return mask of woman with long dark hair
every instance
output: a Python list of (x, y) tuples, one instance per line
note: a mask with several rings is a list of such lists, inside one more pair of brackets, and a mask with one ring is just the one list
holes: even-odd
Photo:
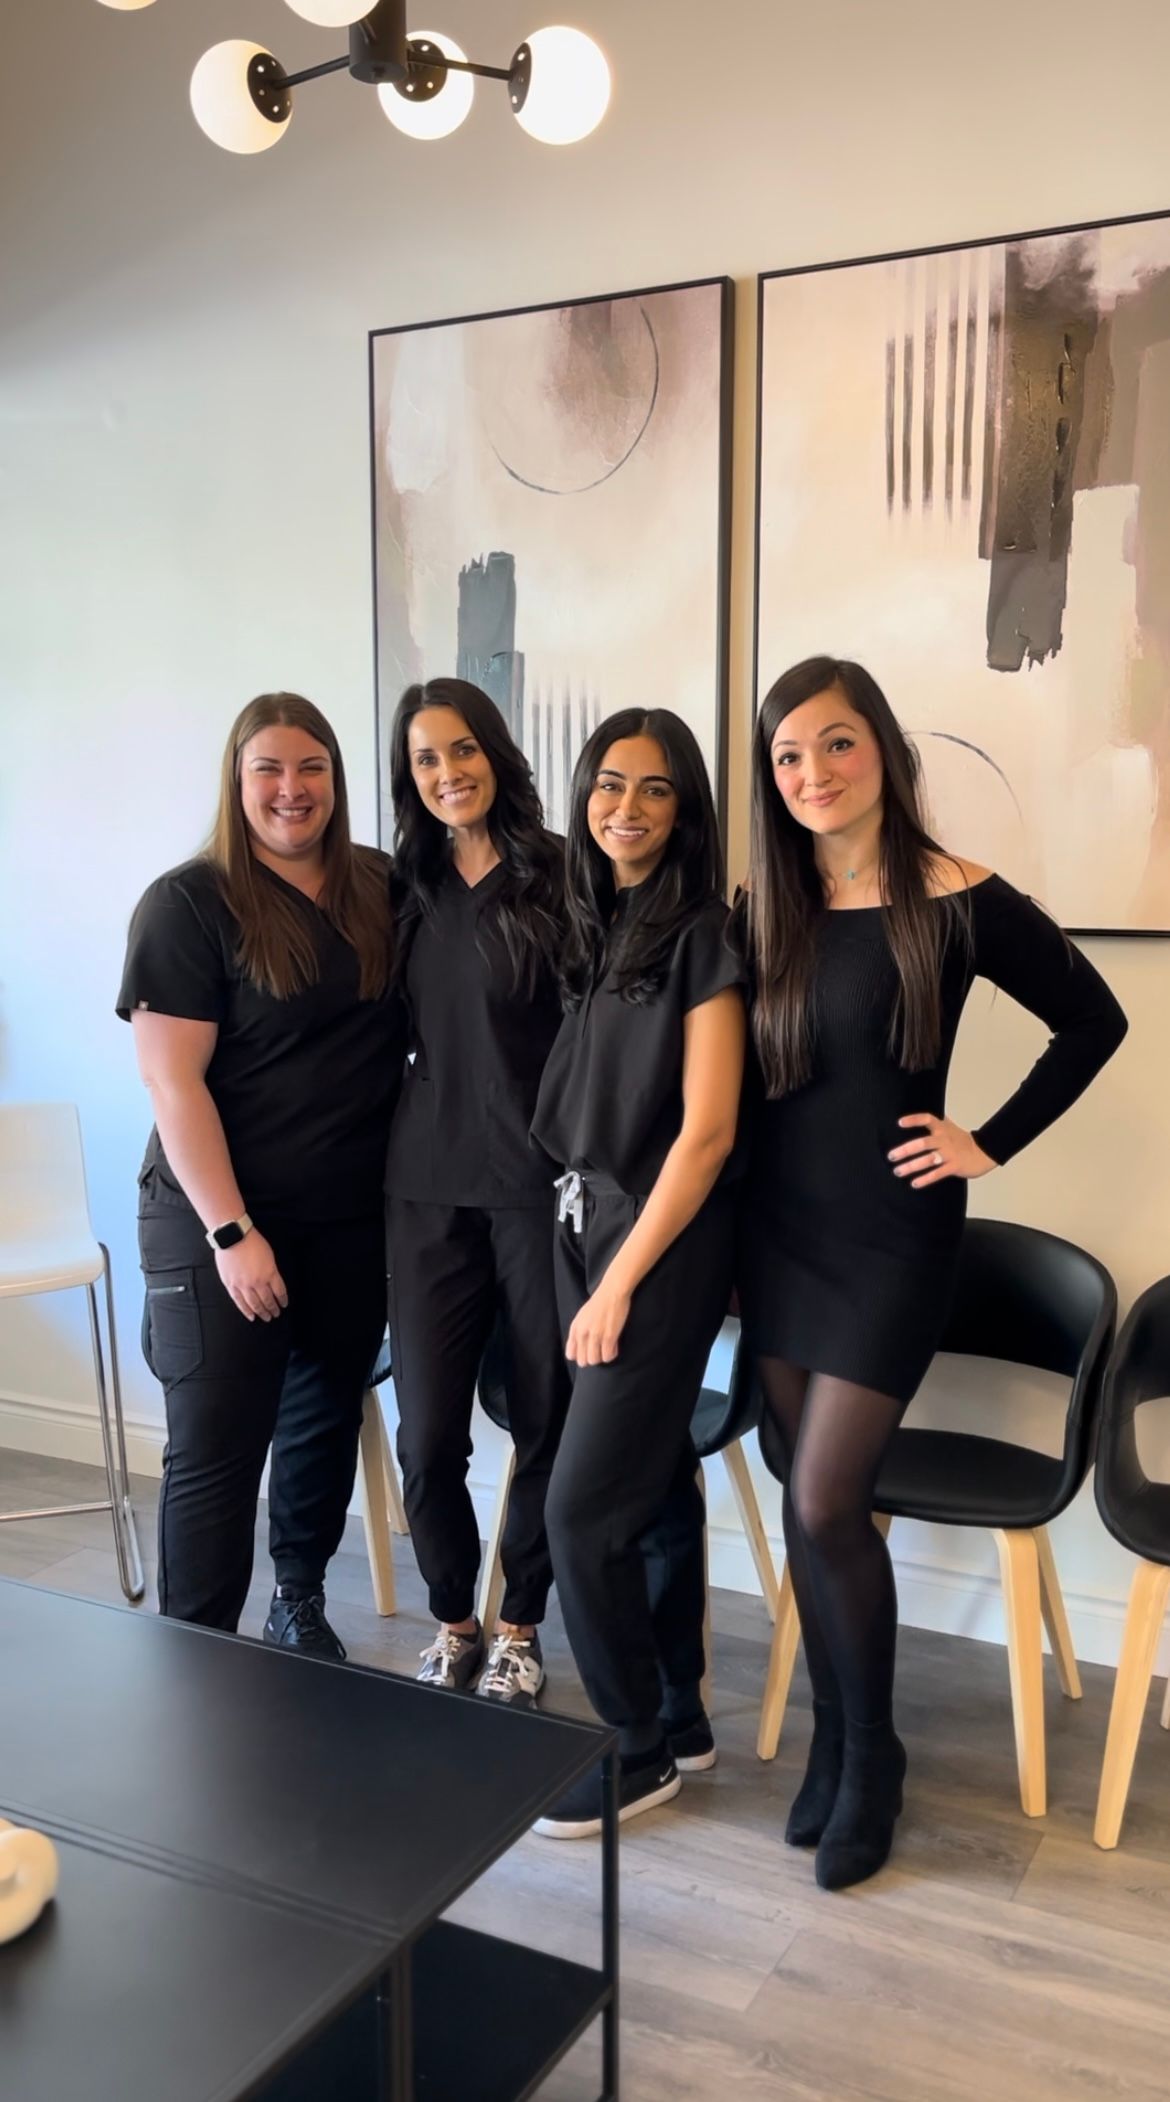
[(140, 1176), (139, 1237), (146, 1286), (145, 1355), (166, 1396), (167, 1438), (159, 1512), (159, 1605), (170, 1616), (234, 1631), (250, 1585), (260, 1476), (271, 1445), (269, 1517), (276, 1586), (264, 1634), (269, 1642), (338, 1661), (346, 1653), (324, 1616), (324, 1571), (339, 1542), (353, 1484), (364, 1387), (386, 1323), (381, 1187), (388, 1129), (405, 1047), (401, 1004), (391, 985), (393, 952), (387, 857), (351, 842), (343, 760), (330, 724), (308, 699), (281, 692), (259, 696), (239, 714), (225, 746), (217, 820), (205, 852), (153, 882), (133, 915), (117, 1012), (129, 1021), (156, 1118)]
[[(562, 844), (547, 831), (531, 772), (492, 698), (468, 681), (441, 678), (405, 690), (393, 720), (390, 743), (401, 980), (409, 1007), (412, 1054), (391, 1136), (387, 1168), (391, 1338), (405, 1504), (438, 1631), (423, 1655), (420, 1680), (441, 1688), (466, 1689), (518, 1706), (533, 1704), (544, 1677), (539, 1637), (551, 1579), (544, 1519), (545, 1493), (569, 1394), (551, 1274), (552, 1176), (527, 1139), (541, 1074), (562, 1015), (554, 965), (562, 937)], [(497, 1340), (516, 1460), (502, 1548), (505, 1587), (500, 1620), (488, 1644), (473, 1612), (480, 1539), (466, 1480), (476, 1376), (493, 1332)]]
[[(870, 1516), (881, 1459), (935, 1352), (950, 1306), (969, 1181), (1008, 1161), (1074, 1103), (1122, 1040), (1126, 1021), (1103, 980), (1040, 908), (989, 871), (947, 852), (928, 832), (921, 806), (917, 755), (874, 680), (860, 665), (818, 656), (789, 669), (764, 697), (753, 736), (750, 876), (744, 903), (754, 981), (752, 1030), (766, 1098), (755, 1121), (740, 1238), (739, 1284), (746, 1341), (754, 1353), (768, 1409), (763, 1429), (785, 1482), (784, 1531), (814, 1697), (814, 1731), (807, 1774), (787, 1822), (789, 1843), (817, 1847), (817, 1881), (836, 1889), (873, 1875), (890, 1853), (906, 1761), (892, 1718), (897, 1603), (888, 1551)], [(1054, 1032), (1047, 1048), (1010, 1100), (972, 1134), (946, 1116), (947, 1072), (964, 1003), (977, 974), (1006, 991)]]
[[(732, 1263), (732, 1183), (745, 1035), (742, 959), (728, 941), (722, 858), (709, 784), (696, 740), (671, 711), (629, 709), (610, 718), (588, 740), (574, 770), (566, 854), (569, 928), (562, 969), (568, 1012), (542, 1079), (532, 1135), (561, 1170), (555, 1261), (566, 1356), (575, 1368), (571, 1404), (549, 1491), (547, 1517), (560, 1604), (575, 1659), (597, 1713), (620, 1731), (620, 1817), (627, 1819), (677, 1794), (680, 1769), (713, 1765), (714, 1741), (702, 1707), (704, 1582), (703, 1505), (689, 1429), (710, 1348), (728, 1308)], [(594, 1772), (536, 1827), (549, 1836), (574, 1839), (601, 1829), (601, 1778)]]

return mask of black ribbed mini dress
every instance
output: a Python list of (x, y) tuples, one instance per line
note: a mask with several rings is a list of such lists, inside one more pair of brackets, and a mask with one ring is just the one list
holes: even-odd
[(812, 1078), (796, 1092), (752, 1107), (738, 1258), (739, 1290), (745, 1337), (754, 1354), (853, 1381), (905, 1401), (913, 1396), (936, 1350), (950, 1308), (966, 1206), (966, 1183), (954, 1177), (917, 1192), (893, 1171), (889, 1150), (921, 1133), (898, 1128), (902, 1115), (944, 1112), (948, 1070), (964, 1003), (976, 975), (1004, 990), (1053, 1031), (1050, 1042), (1013, 1097), (973, 1134), (989, 1157), (1003, 1164), (1057, 1119), (1082, 1093), (1125, 1036), (1126, 1018), (1102, 978), (1042, 910), (996, 875), (934, 904), (947, 918), (942, 967), (941, 1055), (929, 1071), (906, 1072), (888, 1048), (898, 985), (881, 907), (823, 912), (817, 927)]

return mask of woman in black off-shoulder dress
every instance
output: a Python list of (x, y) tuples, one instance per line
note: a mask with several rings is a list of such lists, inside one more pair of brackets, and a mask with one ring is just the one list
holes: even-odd
[[(774, 684), (761, 706), (753, 743), (751, 870), (744, 905), (754, 976), (752, 1028), (762, 1086), (755, 1106), (738, 1255), (743, 1325), (767, 1401), (764, 1435), (782, 1462), (786, 1546), (814, 1694), (814, 1732), (808, 1770), (787, 1822), (790, 1844), (817, 1845), (817, 1881), (834, 1889), (870, 1876), (889, 1855), (906, 1759), (891, 1719), (897, 1602), (888, 1552), (871, 1519), (873, 1489), (886, 1449), (935, 1352), (950, 1308), (969, 1181), (1008, 1161), (1074, 1103), (1122, 1040), (1126, 1021), (1104, 981), (1047, 915), (997, 875), (945, 853), (924, 829), (916, 756), (875, 681), (858, 665), (820, 657), (796, 666)], [(971, 1134), (945, 1116), (946, 1077), (963, 1007), (974, 977), (984, 976), (1045, 1022), (1054, 1034), (1012, 1098)]]

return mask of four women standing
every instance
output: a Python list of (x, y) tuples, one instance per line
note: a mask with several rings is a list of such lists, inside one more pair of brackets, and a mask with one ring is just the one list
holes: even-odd
[[(702, 1707), (703, 1513), (688, 1425), (737, 1267), (744, 1327), (766, 1397), (765, 1452), (785, 1484), (784, 1531), (814, 1692), (813, 1750), (786, 1837), (817, 1848), (817, 1880), (836, 1888), (872, 1874), (889, 1852), (906, 1763), (891, 1717), (896, 1610), (889, 1556), (869, 1516), (878, 1467), (944, 1330), (970, 1180), (1008, 1159), (1072, 1103), (1122, 1039), (1125, 1022), (1099, 976), (1036, 907), (996, 876), (944, 851), (924, 827), (914, 752), (873, 680), (858, 666), (818, 657), (784, 674), (764, 701), (754, 737), (751, 868), (732, 937), (711, 791), (694, 737), (669, 710), (626, 710), (593, 733), (574, 771), (566, 856), (545, 828), (530, 772), (488, 696), (458, 679), (407, 689), (392, 728), (397, 969), (412, 1050), (387, 1155), (391, 1324), (406, 1504), (438, 1628), (420, 1678), (530, 1704), (544, 1679), (538, 1632), (554, 1570), (567, 1632), (595, 1710), (619, 1730), (623, 1819), (676, 1794), (680, 1767), (712, 1765), (715, 1745)], [(234, 1627), (247, 1585), (258, 1473), (273, 1426), (273, 1548), (279, 1579), (267, 1636), (337, 1656), (320, 1589), (352, 1480), (361, 1389), (382, 1327), (381, 1264), (373, 1251), (372, 1176), (401, 1076), (402, 1026), (390, 982), (391, 904), (381, 858), (348, 847), (340, 755), (317, 711), (281, 695), (253, 704), (234, 731), (213, 850), (152, 888), (135, 916), (123, 993), (159, 1118), (142, 1178), (149, 1359), (167, 1389), (169, 1433), (160, 1588), (161, 1609)], [(988, 976), (1050, 1025), (1053, 1041), (1011, 1100), (973, 1135), (945, 1116), (946, 1068), (974, 976)], [(492, 1336), (501, 1351), (517, 1467), (503, 1549), (506, 1598), (489, 1650), (472, 1610), (480, 1543), (465, 1481), (475, 1380)], [(735, 1196), (748, 971), (754, 1062), (747, 1189)], [(554, 1837), (600, 1828), (599, 1774), (540, 1823)]]

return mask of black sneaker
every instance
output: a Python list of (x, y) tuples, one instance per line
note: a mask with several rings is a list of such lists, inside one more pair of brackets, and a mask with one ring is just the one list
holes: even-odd
[(417, 1676), (418, 1682), (448, 1690), (468, 1690), (483, 1666), (485, 1658), (485, 1647), (482, 1629), (478, 1625), (473, 1635), (460, 1634), (441, 1626), (433, 1642), (420, 1654), (422, 1667)]
[(320, 1591), (307, 1595), (291, 1595), (286, 1587), (278, 1584), (273, 1595), (263, 1633), (263, 1642), (325, 1661), (340, 1662), (346, 1660), (346, 1650), (326, 1619), (324, 1611), (324, 1593)]
[(669, 1749), (680, 1772), (695, 1772), (709, 1770), (717, 1763), (717, 1753), (711, 1725), (705, 1713), (701, 1709), (697, 1717), (687, 1723), (663, 1723)]
[(545, 1676), (538, 1633), (524, 1639), (512, 1632), (498, 1631), (492, 1640), (485, 1667), (477, 1688), (478, 1696), (518, 1708), (532, 1708), (544, 1682)]
[[(576, 1839), (600, 1834), (603, 1826), (603, 1770), (600, 1766), (569, 1790), (552, 1811), (538, 1819), (533, 1829), (540, 1835), (556, 1839)], [(623, 1764), (619, 1777), (618, 1812), (620, 1824), (675, 1798), (681, 1790), (681, 1779), (671, 1752), (664, 1747), (658, 1759), (627, 1770)]]

